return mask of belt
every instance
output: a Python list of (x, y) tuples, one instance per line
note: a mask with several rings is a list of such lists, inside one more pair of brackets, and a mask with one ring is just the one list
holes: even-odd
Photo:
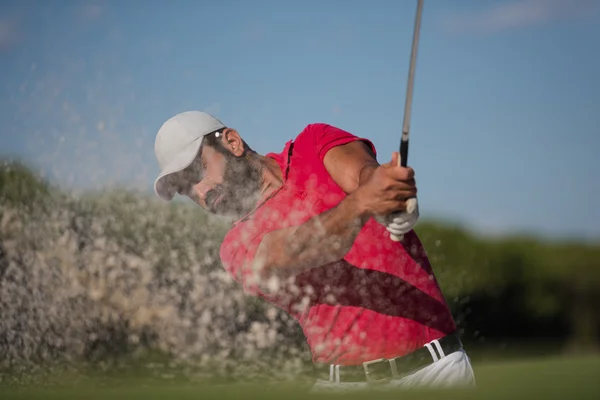
[(399, 378), (435, 362), (449, 354), (462, 349), (462, 344), (457, 334), (452, 334), (431, 342), (413, 352), (403, 356), (390, 359), (383, 358), (365, 362), (359, 365), (347, 366), (330, 364), (315, 367), (318, 378), (335, 382), (365, 382), (374, 383), (383, 382)]

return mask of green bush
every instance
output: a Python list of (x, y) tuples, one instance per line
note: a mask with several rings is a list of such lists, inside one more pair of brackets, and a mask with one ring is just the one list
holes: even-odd
[(35, 174), (30, 167), (20, 161), (6, 160), (0, 160), (0, 204), (15, 206), (28, 206), (39, 203), (40, 200), (49, 195), (51, 190), (49, 184), (38, 175)]
[[(458, 300), (452, 303), (455, 313), (463, 319), (468, 331), (484, 332), (489, 337), (513, 336), (567, 339), (571, 345), (585, 344), (594, 347), (599, 338), (600, 315), (592, 305), (597, 303), (600, 290), (600, 244), (556, 242), (544, 241), (529, 237), (518, 236), (490, 239), (475, 236), (462, 229), (429, 221), (418, 223), (416, 230), (425, 246), (441, 286), (448, 299)], [(465, 302), (458, 299), (470, 299)]]

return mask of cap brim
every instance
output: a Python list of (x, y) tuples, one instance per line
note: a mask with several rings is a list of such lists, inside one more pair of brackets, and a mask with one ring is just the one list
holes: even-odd
[(177, 190), (171, 175), (178, 172), (188, 167), (194, 160), (200, 148), (202, 142), (202, 138), (199, 138), (192, 142), (170, 162), (168, 163), (155, 181), (154, 186), (155, 193), (163, 200), (168, 201), (172, 200), (176, 193)]

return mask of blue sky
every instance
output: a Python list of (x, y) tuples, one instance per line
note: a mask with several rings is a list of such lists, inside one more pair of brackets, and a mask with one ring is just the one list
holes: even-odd
[[(153, 154), (154, 134), (163, 121), (178, 112), (194, 109), (209, 111), (237, 130), (259, 153), (278, 151), (309, 122), (327, 122), (373, 140), (378, 149), (380, 162), (386, 162), (399, 144), (416, 1), (401, 0), (245, 1), (126, 1), (3, 1), (0, 6), (0, 154), (24, 157), (65, 188), (99, 188), (119, 184), (150, 190), (158, 169)], [(461, 1), (425, 0), (413, 105), (409, 164), (416, 169), (421, 212), (424, 217), (446, 217), (490, 234), (524, 230), (551, 237), (600, 237), (600, 115), (600, 3), (592, 0), (477, 0)]]

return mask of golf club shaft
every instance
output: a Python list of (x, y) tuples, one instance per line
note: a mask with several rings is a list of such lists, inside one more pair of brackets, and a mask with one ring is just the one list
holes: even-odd
[[(407, 167), (409, 141), (409, 137), (411, 113), (414, 81), (417, 53), (419, 38), (423, 0), (418, 0), (416, 18), (414, 28), (409, 70), (405, 104), (403, 128), (400, 144), (400, 166)], [(417, 208), (417, 197), (407, 199), (406, 206), (406, 214), (412, 214)], [(397, 242), (402, 241), (405, 235), (399, 235), (391, 234), (390, 239)]]
[(405, 103), (403, 129), (400, 146), (401, 166), (406, 167), (407, 165), (409, 141), (409, 136), (412, 104), (414, 80), (417, 54), (419, 38), (423, 0), (418, 0), (416, 18), (414, 27), (412, 47), (410, 61), (409, 71)]

